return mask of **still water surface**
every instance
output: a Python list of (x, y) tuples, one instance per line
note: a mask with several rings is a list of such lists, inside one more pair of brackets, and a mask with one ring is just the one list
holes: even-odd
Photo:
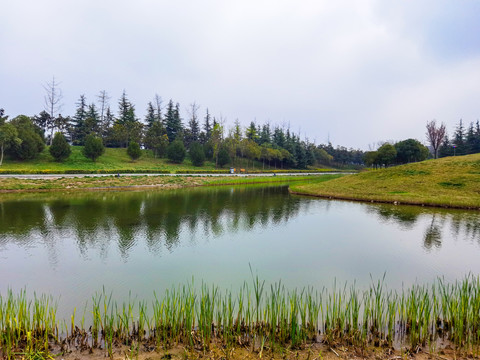
[(469, 273), (480, 274), (480, 213), (474, 212), (324, 200), (290, 195), (286, 186), (265, 186), (243, 187), (238, 186), (160, 191), (54, 194), (1, 195), (0, 200), (0, 292), (25, 288), (30, 292), (48, 293), (60, 298), (59, 312), (68, 314), (74, 306), (80, 306), (104, 286), (120, 300), (130, 293), (142, 299), (152, 299), (154, 291), (160, 293), (174, 285), (191, 281), (214, 283), (224, 289), (237, 290), (244, 281), (251, 279), (249, 263), (254, 271), (269, 284), (280, 280), (289, 288), (309, 286), (331, 288), (333, 281), (355, 283), (361, 288), (386, 275), (387, 287), (397, 289), (417, 283), (431, 282), (439, 275), (451, 282)]

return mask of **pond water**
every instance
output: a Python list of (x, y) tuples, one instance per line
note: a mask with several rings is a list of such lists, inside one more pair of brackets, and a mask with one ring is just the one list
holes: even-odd
[(8, 194), (0, 196), (0, 293), (10, 288), (17, 291), (25, 287), (28, 292), (47, 293), (60, 298), (59, 313), (70, 314), (74, 306), (81, 306), (104, 287), (113, 293), (116, 299), (127, 297), (129, 293), (147, 300), (173, 285), (204, 281), (234, 291), (251, 278), (251, 269), (269, 284), (280, 280), (289, 288), (309, 286), (332, 288), (333, 281), (355, 283), (360, 289), (385, 276), (388, 288), (398, 289), (417, 283), (431, 282), (441, 275), (449, 282), (471, 273), (480, 274), (480, 213), (474, 212), (326, 200), (290, 195), (286, 186), (237, 186), (188, 189), (169, 191), (61, 193), (37, 194)]

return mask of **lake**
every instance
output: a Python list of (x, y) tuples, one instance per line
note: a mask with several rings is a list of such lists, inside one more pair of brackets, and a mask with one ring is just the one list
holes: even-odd
[(69, 315), (74, 307), (80, 307), (104, 287), (118, 299), (133, 296), (148, 300), (153, 298), (153, 292), (161, 293), (173, 285), (206, 281), (234, 291), (252, 278), (251, 271), (269, 284), (280, 280), (288, 288), (331, 288), (333, 283), (356, 282), (358, 288), (365, 288), (385, 275), (387, 288), (400, 289), (416, 283), (430, 283), (441, 275), (448, 281), (459, 279), (470, 273), (477, 275), (480, 270), (480, 216), (478, 212), (327, 200), (290, 195), (286, 186), (258, 186), (213, 187), (164, 191), (97, 192), (22, 194), (3, 194), (0, 198), (0, 291), (26, 289), (30, 293), (48, 293), (59, 299), (59, 314)]

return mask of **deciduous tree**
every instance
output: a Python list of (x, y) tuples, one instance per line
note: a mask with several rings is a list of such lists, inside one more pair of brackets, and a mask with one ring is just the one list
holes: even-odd
[(438, 151), (444, 139), (446, 132), (446, 128), (444, 123), (442, 123), (437, 127), (435, 119), (427, 123), (427, 131), (426, 135), (429, 142), (433, 150), (435, 159), (438, 158)]

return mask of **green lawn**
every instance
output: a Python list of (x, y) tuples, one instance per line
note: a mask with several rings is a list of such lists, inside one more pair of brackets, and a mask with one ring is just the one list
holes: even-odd
[(346, 199), (405, 203), (423, 205), (472, 208), (480, 209), (480, 154), (473, 154), (464, 156), (450, 157), (376, 170), (372, 170), (357, 174), (345, 176), (328, 182), (292, 185), (290, 188), (292, 192), (318, 196)]
[[(75, 146), (72, 149), (72, 153), (68, 159), (61, 163), (54, 161), (46, 148), (39, 156), (39, 157), (33, 160), (23, 161), (17, 161), (6, 158), (0, 169), (0, 173), (32, 173), (37, 172), (56, 173), (61, 173), (71, 171), (88, 172), (107, 171), (140, 172), (144, 170), (148, 172), (162, 171), (172, 172), (190, 170), (205, 170), (210, 171), (215, 170), (215, 164), (210, 161), (205, 162), (204, 166), (200, 167), (193, 166), (188, 156), (182, 164), (174, 164), (165, 159), (154, 158), (153, 153), (147, 150), (142, 150), (142, 158), (132, 162), (126, 153), (126, 149), (120, 148), (106, 148), (105, 153), (94, 162), (84, 157), (81, 151), (83, 147)], [(240, 159), (238, 165), (244, 168), (247, 167), (245, 159)], [(261, 170), (262, 164), (255, 161), (254, 170)], [(252, 162), (249, 163), (248, 169), (252, 169)], [(231, 165), (225, 165), (224, 170), (228, 169)]]

